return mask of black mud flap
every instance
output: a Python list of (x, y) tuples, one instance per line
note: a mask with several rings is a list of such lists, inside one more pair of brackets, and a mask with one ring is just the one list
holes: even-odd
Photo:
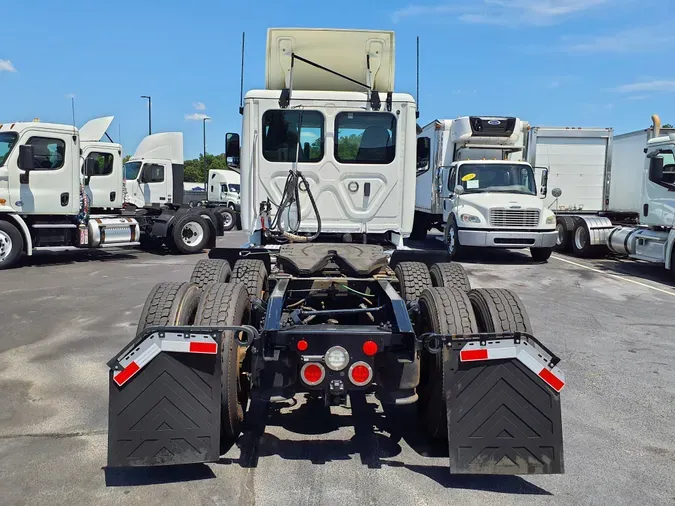
[[(152, 339), (147, 339), (134, 348), (125, 350), (128, 354), (110, 362), (108, 467), (171, 465), (210, 462), (218, 461), (220, 452), (221, 370), (220, 354), (158, 352), (148, 361), (144, 363), (147, 344)], [(136, 362), (143, 364), (140, 368), (133, 365), (134, 353)], [(127, 375), (120, 381), (120, 371)], [(161, 335), (168, 341), (170, 336)]]
[(466, 342), (452, 341), (450, 349), (444, 351), (444, 378), (447, 407), (450, 472), (460, 474), (563, 474), (563, 448), (560, 394), (550, 387), (535, 373), (516, 358), (470, 362), (460, 362), (460, 351)]

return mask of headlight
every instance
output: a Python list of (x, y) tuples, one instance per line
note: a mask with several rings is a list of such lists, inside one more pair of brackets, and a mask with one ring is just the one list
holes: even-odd
[(479, 217), (474, 215), (468, 214), (462, 214), (460, 218), (462, 222), (475, 223), (480, 223), (481, 221)]
[(551, 215), (546, 218), (546, 223), (547, 225), (551, 225), (556, 223), (556, 217), (555, 215)]

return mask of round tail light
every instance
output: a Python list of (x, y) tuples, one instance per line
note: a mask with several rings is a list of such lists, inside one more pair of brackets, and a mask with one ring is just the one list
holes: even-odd
[(340, 346), (332, 346), (326, 353), (324, 359), (326, 366), (330, 369), (334, 371), (338, 371), (342, 370), (348, 366), (349, 360), (349, 354), (346, 349)]
[(367, 384), (372, 380), (373, 374), (372, 368), (368, 364), (364, 362), (355, 362), (350, 368), (348, 373), (350, 381), (357, 386), (363, 386)]
[(320, 384), (325, 377), (325, 368), (320, 364), (311, 362), (304, 365), (301, 369), (301, 375), (302, 379), (306, 384), (310, 386), (314, 386)]
[(363, 351), (366, 356), (371, 356), (375, 355), (378, 351), (378, 346), (376, 342), (369, 340), (370, 341), (366, 341), (363, 345)]
[(308, 348), (308, 343), (307, 341), (303, 339), (304, 340), (299, 340), (296, 345), (298, 350), (302, 352), (306, 351)]

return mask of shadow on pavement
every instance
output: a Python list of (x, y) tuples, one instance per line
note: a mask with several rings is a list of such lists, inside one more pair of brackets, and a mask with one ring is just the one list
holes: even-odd
[(93, 262), (105, 262), (129, 260), (137, 259), (137, 251), (131, 250), (125, 251), (119, 250), (115, 251), (93, 250), (84, 250), (80, 251), (74, 250), (69, 251), (57, 252), (37, 251), (31, 257), (25, 256), (18, 268), (23, 267), (37, 267), (37, 268), (78, 263)]
[(106, 486), (111, 487), (137, 486), (194, 481), (215, 478), (213, 471), (206, 464), (194, 464), (190, 465), (183, 465), (159, 467), (139, 468), (104, 468)]
[(599, 270), (607, 273), (628, 276), (639, 279), (648, 280), (670, 286), (675, 286), (675, 273), (667, 270), (661, 265), (615, 256), (588, 258), (580, 259), (573, 256), (557, 253), (561, 257), (576, 262), (582, 263)]
[[(415, 406), (398, 407), (377, 413), (375, 404), (367, 402), (365, 396), (351, 396), (352, 413), (348, 415), (331, 415), (322, 400), (309, 401), (290, 413), (282, 414), (281, 409), (289, 405), (276, 406), (260, 401), (255, 406), (253, 402), (248, 417), (249, 425), (237, 443), (241, 450), (240, 465), (245, 468), (257, 468), (259, 458), (276, 455), (286, 460), (303, 460), (319, 465), (334, 461), (351, 460), (354, 455), (359, 455), (362, 465), (372, 469), (387, 467), (402, 467), (430, 478), (444, 487), (525, 495), (552, 495), (547, 491), (518, 476), (451, 475), (447, 467), (436, 465), (411, 465), (396, 461), (388, 460), (401, 454), (402, 450), (400, 443), (403, 439), (418, 454), (429, 457), (448, 457), (448, 447), (429, 440), (424, 436), (417, 417)], [(283, 440), (265, 432), (266, 425), (283, 427), (293, 433), (310, 435), (327, 434), (346, 426), (353, 426), (355, 434), (350, 440), (322, 439), (295, 439)], [(221, 459), (220, 464), (236, 464), (235, 459)]]

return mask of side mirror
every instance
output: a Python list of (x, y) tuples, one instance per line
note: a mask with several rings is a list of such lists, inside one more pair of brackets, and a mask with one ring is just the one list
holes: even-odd
[(238, 165), (239, 164), (240, 152), (240, 139), (239, 134), (235, 133), (226, 133), (226, 159), (233, 159), (233, 164)]
[(430, 147), (430, 139), (427, 137), (421, 137), (417, 139), (417, 170), (424, 168), (428, 165), (429, 161)]
[(547, 188), (548, 174), (548, 168), (540, 168), (542, 172), (541, 171), (540, 188), (540, 195), (542, 198), (547, 196), (547, 192), (548, 192)]
[(664, 159), (659, 157), (654, 157), (650, 159), (649, 173), (649, 177), (650, 181), (657, 183), (662, 182), (663, 178), (663, 173)]
[(27, 172), (33, 170), (35, 165), (34, 156), (34, 147), (31, 145), (21, 145), (19, 151), (19, 168)]
[(98, 159), (93, 157), (89, 157), (85, 160), (84, 173), (85, 178), (89, 178), (96, 174), (98, 167)]
[(462, 195), (464, 192), (465, 191), (463, 186), (461, 185), (456, 185), (454, 189), (454, 193), (457, 195)]

